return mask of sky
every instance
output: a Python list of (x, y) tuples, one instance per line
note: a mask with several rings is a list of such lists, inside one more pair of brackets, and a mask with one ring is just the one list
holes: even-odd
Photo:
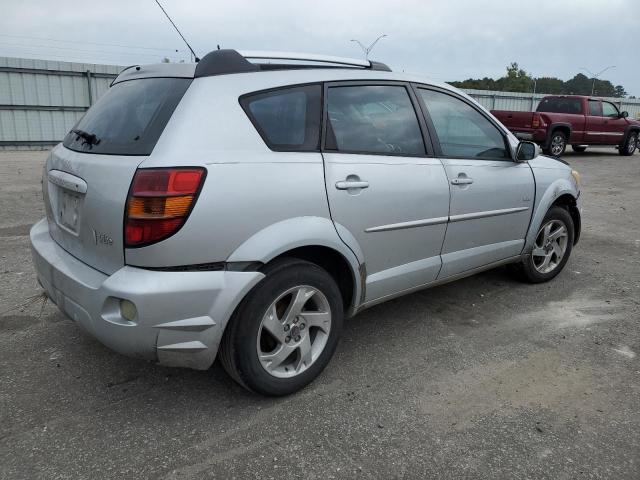
[[(534, 77), (554, 76), (567, 80), (586, 68), (596, 73), (615, 64), (601, 78), (623, 85), (629, 94), (640, 96), (640, 61), (631, 45), (637, 43), (640, 21), (639, 0), (538, 0), (534, 2), (517, 0), (326, 0), (320, 1), (292, 0), (160, 0), (199, 56), (217, 48), (306, 52), (362, 58), (363, 53), (351, 39), (358, 39), (367, 45), (382, 33), (387, 35), (373, 49), (370, 58), (386, 63), (394, 69), (422, 75), (438, 81), (463, 80), (467, 78), (500, 77), (508, 64), (515, 61)], [(159, 62), (164, 56), (174, 61), (190, 58), (186, 47), (153, 0), (110, 0), (106, 2), (59, 0), (0, 0), (0, 56), (20, 57), (126, 65)]]

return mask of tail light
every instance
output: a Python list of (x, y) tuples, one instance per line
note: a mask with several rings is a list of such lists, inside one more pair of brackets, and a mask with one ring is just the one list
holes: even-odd
[(539, 113), (535, 113), (533, 114), (532, 123), (532, 127), (535, 128), (542, 128), (546, 127), (546, 125), (543, 118), (542, 117)]
[(534, 113), (533, 116), (532, 123), (532, 127), (534, 128), (538, 128), (540, 127), (541, 119), (539, 115), (540, 114)]
[(160, 169), (139, 169), (134, 176), (127, 201), (124, 230), (125, 247), (137, 247), (154, 243), (167, 238), (175, 233), (181, 228), (191, 211), (206, 175), (205, 168), (164, 168)]

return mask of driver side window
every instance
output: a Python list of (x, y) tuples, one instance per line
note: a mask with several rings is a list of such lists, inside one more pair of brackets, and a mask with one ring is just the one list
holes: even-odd
[(386, 85), (360, 85), (358, 86), (337, 86), (328, 88), (327, 110), (328, 118), (326, 148), (334, 151), (355, 153), (412, 156), (425, 156), (425, 148), (417, 116), (407, 90), (404, 86)]
[(505, 144), (505, 139), (502, 133), (486, 118), (471, 106), (459, 99), (447, 94), (431, 90), (419, 89), (420, 94), (427, 108), (435, 129), (443, 155), (447, 157), (454, 157), (503, 160), (511, 158)]
[(620, 115), (616, 107), (612, 104), (608, 102), (602, 102), (603, 112), (603, 116), (607, 117), (616, 118)]

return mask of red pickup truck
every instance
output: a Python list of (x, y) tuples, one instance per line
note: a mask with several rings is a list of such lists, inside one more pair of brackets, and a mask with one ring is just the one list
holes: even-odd
[(615, 104), (607, 101), (585, 96), (547, 96), (540, 101), (536, 112), (493, 110), (491, 113), (519, 138), (533, 141), (540, 144), (545, 153), (555, 156), (561, 156), (569, 143), (575, 152), (584, 152), (589, 145), (614, 146), (618, 148), (620, 155), (631, 155), (639, 148), (640, 122), (629, 119), (627, 111), (620, 112)]

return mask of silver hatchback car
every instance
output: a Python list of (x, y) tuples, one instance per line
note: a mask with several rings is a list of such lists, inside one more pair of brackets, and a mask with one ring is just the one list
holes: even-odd
[(265, 395), (286, 395), (307, 385), (326, 367), (336, 348), (344, 318), (385, 300), (509, 263), (529, 282), (549, 281), (562, 270), (580, 234), (579, 175), (560, 160), (540, 155), (536, 145), (519, 141), (487, 111), (454, 87), (391, 71), (378, 62), (299, 54), (216, 50), (197, 63), (136, 66), (125, 69), (47, 159), (42, 183), (47, 217), (32, 227), (30, 237), (39, 282), (61, 310), (87, 331), (116, 352), (172, 366), (208, 369), (218, 355), (227, 372), (244, 387)]

